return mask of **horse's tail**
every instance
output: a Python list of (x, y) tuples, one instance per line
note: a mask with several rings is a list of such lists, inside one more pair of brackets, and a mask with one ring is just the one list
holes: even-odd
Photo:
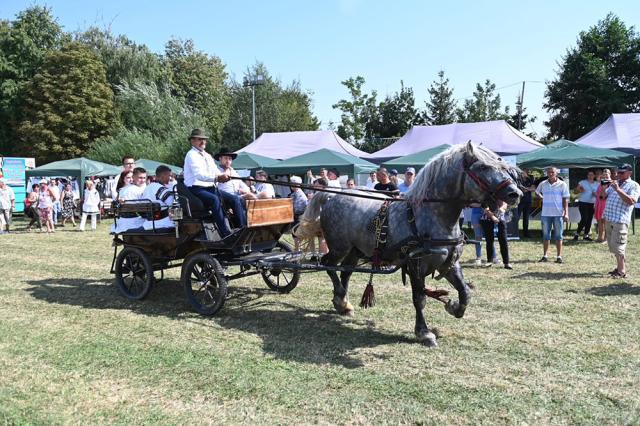
[(320, 215), (323, 205), (334, 195), (326, 192), (317, 192), (310, 201), (303, 215), (299, 218), (299, 222), (293, 230), (293, 235), (298, 238), (304, 241), (312, 241), (314, 238), (322, 235), (322, 231), (320, 221)]

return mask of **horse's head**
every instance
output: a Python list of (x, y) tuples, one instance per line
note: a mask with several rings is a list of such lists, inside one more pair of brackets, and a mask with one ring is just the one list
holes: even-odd
[(487, 206), (492, 210), (496, 210), (500, 201), (504, 201), (510, 206), (516, 206), (523, 194), (519, 189), (517, 183), (520, 172), (517, 168), (509, 165), (492, 151), (485, 147), (468, 142), (465, 146), (464, 151), (463, 165), (466, 176), (463, 196), (467, 199), (476, 200)]

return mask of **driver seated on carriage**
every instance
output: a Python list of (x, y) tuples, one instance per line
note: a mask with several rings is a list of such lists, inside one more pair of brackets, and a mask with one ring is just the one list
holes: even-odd
[[(246, 227), (246, 214), (243, 199), (236, 194), (220, 191), (216, 187), (216, 183), (223, 183), (230, 180), (229, 176), (220, 172), (211, 155), (205, 151), (208, 138), (201, 129), (194, 129), (189, 138), (192, 147), (185, 156), (184, 169), (184, 184), (207, 208), (211, 209), (214, 221), (221, 237), (226, 241), (236, 238), (242, 229)], [(224, 205), (230, 207), (240, 227), (232, 231), (225, 220)], [(234, 159), (237, 154), (230, 154)]]

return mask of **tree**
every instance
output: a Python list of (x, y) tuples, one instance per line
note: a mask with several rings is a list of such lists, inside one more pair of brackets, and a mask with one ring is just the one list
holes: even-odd
[(444, 79), (444, 70), (438, 72), (439, 81), (433, 81), (428, 90), (429, 96), (429, 100), (425, 101), (426, 109), (423, 114), (423, 120), (426, 124), (433, 125), (442, 125), (452, 123), (456, 121), (456, 102), (453, 98), (453, 89), (449, 87), (449, 79)]
[(107, 79), (115, 93), (117, 87), (126, 84), (130, 85), (140, 82), (147, 84), (152, 83), (164, 89), (169, 80), (169, 71), (159, 55), (152, 53), (146, 45), (139, 45), (123, 35), (114, 36), (109, 29), (100, 29), (96, 27), (92, 27), (76, 35), (76, 40), (90, 48), (97, 54), (105, 65)]
[(580, 32), (576, 47), (569, 49), (559, 65), (557, 78), (547, 84), (545, 109), (553, 114), (545, 124), (549, 127), (549, 136), (555, 138), (562, 137), (573, 140), (582, 136), (605, 120), (611, 113), (640, 112), (640, 38), (633, 27), (628, 27), (615, 15), (609, 14), (606, 18), (585, 32)]
[[(526, 107), (523, 107), (522, 98), (520, 94), (516, 100), (515, 108), (515, 112), (507, 118), (507, 123), (516, 129), (522, 132), (525, 132), (525, 130), (528, 126), (536, 121), (537, 117), (530, 117), (526, 112)], [(526, 132), (527, 136), (537, 140), (537, 135), (532, 131)]]
[(28, 83), (41, 65), (46, 54), (49, 50), (60, 47), (66, 37), (61, 28), (52, 16), (49, 8), (38, 6), (33, 6), (18, 14), (14, 21), (0, 21), (0, 153), (6, 154), (16, 154), (16, 130), (21, 119), (20, 112), (26, 96), (25, 90)]
[(114, 115), (113, 92), (107, 83), (105, 67), (96, 55), (83, 45), (76, 43), (69, 43), (61, 49), (52, 51), (47, 54), (38, 72), (29, 82), (26, 89), (26, 99), (22, 112), (23, 119), (18, 127), (19, 145), (23, 154), (36, 157), (41, 161), (50, 161), (83, 155), (92, 141), (106, 134), (113, 124)]
[(387, 96), (384, 101), (380, 103), (377, 109), (380, 118), (376, 121), (368, 121), (366, 124), (366, 138), (374, 137), (383, 138), (398, 137), (404, 135), (413, 125), (422, 123), (420, 115), (418, 111), (415, 107), (415, 99), (413, 89), (409, 87), (405, 87), (401, 80), (401, 90), (391, 96)]
[(479, 83), (476, 84), (476, 89), (473, 94), (473, 99), (466, 99), (462, 108), (457, 109), (458, 122), (477, 122), (507, 119), (509, 115), (509, 109), (507, 106), (504, 112), (500, 112), (501, 104), (500, 94), (494, 94), (495, 89), (495, 85), (488, 78), (483, 86)]
[(221, 59), (216, 56), (210, 56), (203, 52), (196, 50), (192, 40), (185, 41), (173, 39), (165, 45), (165, 59), (171, 73), (171, 94), (185, 100), (186, 104), (204, 117), (206, 122), (204, 127), (208, 128), (213, 142), (220, 142), (225, 125), (229, 117), (230, 103), (230, 90), (226, 84), (227, 74)]
[[(302, 89), (300, 82), (294, 80), (289, 86), (284, 87), (281, 81), (272, 77), (263, 63), (256, 63), (255, 65), (247, 69), (244, 76), (250, 79), (258, 75), (263, 76), (263, 84), (255, 87), (256, 121), (256, 136), (266, 132), (275, 132), (317, 130), (319, 126), (319, 122), (311, 110), (312, 103), (310, 94)], [(251, 88), (243, 86), (242, 82), (232, 81), (231, 86), (231, 113), (225, 127), (223, 140), (225, 145), (233, 149), (241, 148), (252, 141), (252, 97)]]
[(341, 124), (338, 125), (337, 133), (344, 139), (353, 144), (360, 143), (365, 138), (367, 123), (375, 120), (378, 114), (376, 102), (377, 93), (374, 89), (371, 94), (364, 94), (362, 90), (365, 80), (361, 75), (354, 78), (350, 78), (341, 82), (349, 91), (350, 96), (349, 100), (342, 99), (331, 107), (342, 111), (341, 118)]
[[(112, 134), (95, 140), (87, 154), (90, 158), (109, 163), (119, 163), (119, 159), (126, 154), (132, 155), (137, 158), (147, 158), (178, 165), (182, 164), (186, 153), (190, 148), (187, 137), (191, 129), (201, 126), (205, 120), (184, 103), (182, 99), (172, 96), (167, 89), (159, 89), (154, 83), (146, 84), (138, 82), (131, 85), (125, 84), (117, 87), (116, 104), (121, 115), (120, 126)], [(217, 147), (213, 144), (207, 147), (212, 152)]]

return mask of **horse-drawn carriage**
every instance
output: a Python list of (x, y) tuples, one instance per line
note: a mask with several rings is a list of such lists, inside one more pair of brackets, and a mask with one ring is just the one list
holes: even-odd
[[(124, 296), (132, 300), (144, 299), (156, 283), (164, 278), (164, 270), (181, 266), (181, 280), (187, 299), (197, 312), (204, 315), (212, 315), (222, 308), (226, 298), (228, 281), (252, 275), (260, 274), (268, 287), (281, 293), (288, 293), (296, 287), (300, 274), (299, 270), (284, 269), (273, 265), (279, 261), (290, 260), (294, 255), (289, 244), (281, 240), (281, 236), (290, 229), (293, 222), (293, 208), (291, 199), (247, 200), (247, 224), (231, 242), (220, 237), (210, 212), (180, 181), (174, 188), (174, 203), (172, 207), (163, 211), (160, 204), (149, 200), (115, 203), (113, 207), (116, 222), (122, 218), (138, 216), (147, 218), (154, 226), (149, 230), (135, 229), (113, 235), (114, 254), (111, 270), (115, 275), (117, 287)], [(167, 215), (172, 218), (175, 228), (155, 228), (156, 220)], [(231, 276), (226, 273), (227, 267), (238, 266), (240, 270)]]

